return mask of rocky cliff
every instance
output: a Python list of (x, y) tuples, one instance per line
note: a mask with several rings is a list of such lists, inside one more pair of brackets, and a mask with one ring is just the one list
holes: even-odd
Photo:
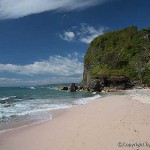
[(119, 87), (124, 89), (133, 85), (139, 85), (150, 86), (150, 28), (138, 30), (136, 26), (131, 27), (127, 28), (117, 31), (110, 32), (100, 36), (94, 39), (90, 44), (86, 54), (84, 58), (84, 66), (83, 85), (92, 88), (98, 87), (98, 89), (104, 87)]

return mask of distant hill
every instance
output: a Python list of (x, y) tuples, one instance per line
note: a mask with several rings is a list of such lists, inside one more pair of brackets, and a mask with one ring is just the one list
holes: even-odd
[[(84, 71), (83, 82), (84, 86), (91, 86), (91, 84), (96, 84), (96, 82), (100, 82), (104, 84), (104, 86), (109, 86), (113, 85), (117, 83), (122, 83), (129, 84), (150, 86), (150, 28), (139, 30), (138, 30), (136, 26), (132, 26), (128, 28), (127, 28), (117, 31), (110, 32), (103, 35), (97, 37), (91, 42), (86, 54), (84, 58)], [(122, 81), (126, 81), (126, 83), (124, 82)]]

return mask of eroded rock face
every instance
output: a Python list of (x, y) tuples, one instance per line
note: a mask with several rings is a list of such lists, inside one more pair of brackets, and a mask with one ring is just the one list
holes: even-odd
[(90, 92), (91, 91), (95, 91), (99, 92), (103, 91), (108, 92), (113, 92), (119, 90), (124, 90), (128, 88), (132, 88), (133, 86), (129, 78), (128, 78), (124, 76), (113, 76), (106, 78), (107, 77), (103, 78), (97, 77), (92, 77), (90, 78), (90, 82), (88, 82), (87, 86)]

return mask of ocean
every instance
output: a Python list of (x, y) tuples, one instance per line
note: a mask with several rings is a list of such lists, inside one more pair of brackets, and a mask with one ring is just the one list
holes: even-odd
[(50, 110), (54, 110), (63, 109), (69, 108), (75, 105), (85, 104), (97, 98), (101, 97), (98, 93), (94, 92), (95, 93), (85, 92), (73, 92), (73, 93), (66, 91), (61, 91), (57, 89), (58, 85), (49, 85), (51, 86), (41, 87), (43, 86), (35, 87), (3, 87), (5, 88), (0, 87), (0, 132), (10, 129), (15, 128), (26, 125), (34, 124), (35, 123), (42, 122), (47, 120), (51, 120), (53, 116), (50, 112)]

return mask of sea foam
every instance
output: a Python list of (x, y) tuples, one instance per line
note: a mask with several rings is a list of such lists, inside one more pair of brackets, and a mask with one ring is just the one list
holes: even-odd
[(98, 98), (101, 98), (102, 96), (98, 94), (96, 95), (95, 95), (92, 97), (82, 98), (74, 101), (74, 104), (81, 105), (89, 103), (89, 102), (94, 100)]
[(35, 90), (37, 88), (33, 87), (30, 87), (30, 89)]
[(4, 110), (2, 111), (6, 113), (4, 113), (0, 112), (0, 118), (7, 117), (17, 116), (32, 115), (35, 113), (46, 112), (52, 110), (64, 109), (72, 107), (72, 105), (70, 104), (64, 104), (66, 103), (62, 104), (43, 104), (36, 107), (38, 108), (30, 109), (28, 104), (24, 105), (26, 104), (21, 104), (17, 103), (19, 104), (15, 104), (15, 106), (7, 108), (8, 107), (2, 107), (1, 105), (1, 110)]

